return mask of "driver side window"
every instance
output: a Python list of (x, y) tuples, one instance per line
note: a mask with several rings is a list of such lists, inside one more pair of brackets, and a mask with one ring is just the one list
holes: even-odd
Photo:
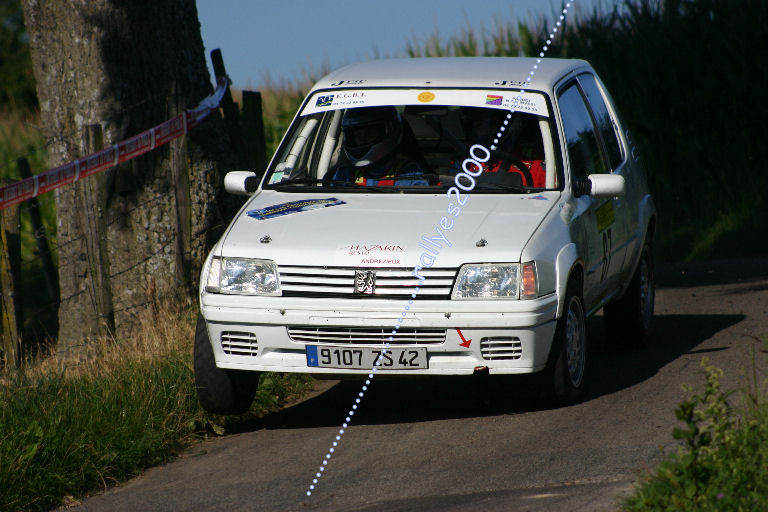
[(558, 97), (572, 177), (584, 179), (590, 174), (607, 173), (608, 170), (601, 154), (594, 123), (575, 81), (560, 92)]

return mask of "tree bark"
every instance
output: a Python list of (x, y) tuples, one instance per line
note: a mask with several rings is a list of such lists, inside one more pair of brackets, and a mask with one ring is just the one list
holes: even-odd
[[(56, 166), (83, 155), (82, 132), (84, 125), (101, 124), (107, 146), (167, 120), (187, 108), (191, 108), (213, 91), (207, 69), (194, 0), (24, 0), (24, 9), (43, 123), (49, 140), (50, 166)], [(230, 146), (217, 113), (186, 136), (107, 172), (102, 191), (106, 206), (107, 242), (115, 329), (118, 337), (130, 335), (136, 311), (176, 296), (194, 282), (207, 252), (223, 225), (223, 170), (232, 165), (227, 154)], [(84, 221), (95, 212), (79, 211), (78, 200), (83, 187), (75, 185), (56, 190), (61, 298), (59, 317), (59, 350), (66, 350), (98, 331), (98, 317), (91, 298), (97, 295), (89, 273), (87, 248), (99, 246), (87, 243)]]

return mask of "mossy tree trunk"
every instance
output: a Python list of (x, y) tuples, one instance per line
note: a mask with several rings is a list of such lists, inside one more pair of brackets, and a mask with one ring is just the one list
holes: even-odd
[[(206, 252), (223, 222), (223, 174), (231, 165), (229, 143), (217, 113), (184, 137), (107, 172), (99, 195), (103, 211), (83, 197), (84, 181), (56, 190), (58, 256), (61, 293), (59, 316), (59, 351), (67, 351), (99, 331), (101, 317), (96, 297), (105, 295), (94, 288), (96, 282), (89, 267), (89, 248), (98, 247), (98, 241), (89, 241), (87, 225), (100, 213), (104, 214), (114, 327), (118, 337), (130, 335), (135, 313), (141, 308), (152, 307), (193, 287)], [(105, 147), (158, 124), (191, 107), (212, 92), (194, 0), (23, 0), (42, 120), (48, 139), (49, 165), (56, 166), (84, 155), (83, 127), (99, 123), (103, 129)]]

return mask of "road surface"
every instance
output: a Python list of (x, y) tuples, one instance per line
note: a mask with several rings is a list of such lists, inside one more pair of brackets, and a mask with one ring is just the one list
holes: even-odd
[(643, 350), (620, 350), (605, 340), (601, 317), (590, 321), (589, 386), (584, 402), (555, 410), (538, 407), (525, 380), (461, 378), (401, 381), (374, 381), (311, 498), (305, 494), (361, 384), (353, 382), (324, 382), (313, 396), (238, 432), (195, 445), (173, 463), (150, 469), (140, 477), (83, 501), (76, 511), (210, 511), (269, 510), (399, 511), (616, 510), (616, 501), (627, 494), (642, 473), (661, 459), (661, 452), (676, 449), (670, 433), (677, 424), (673, 409), (685, 396), (681, 384), (703, 385), (698, 363), (705, 356), (725, 370), (724, 389), (744, 385), (753, 360), (765, 377), (768, 367), (768, 345), (756, 341), (755, 337), (768, 340), (768, 259), (745, 259), (706, 263), (669, 265), (659, 268), (653, 345)]

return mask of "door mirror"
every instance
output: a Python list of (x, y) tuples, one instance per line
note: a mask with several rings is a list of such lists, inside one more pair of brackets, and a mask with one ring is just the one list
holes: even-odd
[(260, 181), (257, 177), (255, 173), (248, 171), (233, 171), (225, 174), (224, 182), (225, 190), (231, 194), (248, 196), (257, 190)]
[(588, 176), (588, 180), (591, 184), (589, 192), (589, 196), (596, 198), (617, 198), (624, 197), (626, 193), (626, 183), (623, 176), (616, 174), (592, 174)]

